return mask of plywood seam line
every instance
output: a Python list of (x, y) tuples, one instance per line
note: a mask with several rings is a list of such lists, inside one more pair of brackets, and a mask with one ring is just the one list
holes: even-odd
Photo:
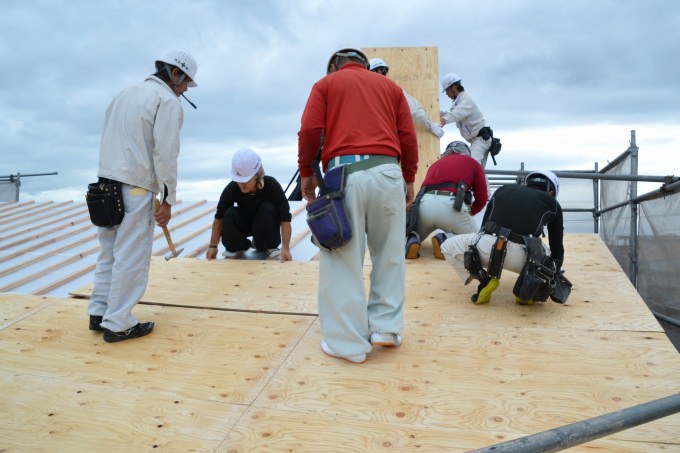
[(0, 325), (0, 332), (6, 328), (11, 326), (39, 312), (55, 304), (60, 303), (60, 299), (56, 299), (51, 302), (46, 303), (24, 313), (16, 318), (9, 321), (4, 324)]
[[(288, 315), (286, 316), (297, 316), (318, 317), (318, 313), (296, 312), (291, 311), (269, 310), (248, 309), (224, 307), (217, 307), (194, 305), (188, 305), (172, 303), (167, 303), (151, 301), (146, 301), (142, 299), (137, 303), (151, 306), (174, 307), (179, 308), (194, 309), (209, 310), (225, 312), (235, 312), (257, 314)], [(82, 296), (76, 298), (89, 300), (89, 296)]]
[(249, 406), (254, 407), (255, 402), (259, 399), (263, 392), (267, 391), (271, 382), (278, 374), (281, 369), (286, 365), (288, 360), (303, 340), (315, 326), (317, 324), (317, 320), (313, 320), (315, 321), (310, 322), (306, 329), (300, 335), (294, 345), (290, 346), (288, 353), (283, 360), (281, 360), (275, 370), (271, 373), (269, 378), (263, 384), (259, 392), (253, 397), (252, 402)]

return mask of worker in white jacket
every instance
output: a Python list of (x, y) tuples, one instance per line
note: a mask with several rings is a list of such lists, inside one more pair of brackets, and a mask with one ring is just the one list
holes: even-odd
[[(154, 223), (166, 227), (171, 217), (172, 204), (176, 204), (177, 162), (180, 146), (179, 133), (183, 123), (183, 110), (178, 98), (190, 87), (196, 86), (194, 79), (197, 69), (195, 59), (187, 52), (172, 49), (155, 62), (156, 72), (141, 83), (125, 89), (114, 98), (106, 112), (100, 148), (98, 177), (100, 184), (120, 184), (124, 207), (124, 216), (120, 224), (112, 227), (97, 227), (100, 250), (95, 271), (93, 291), (88, 306), (89, 330), (104, 331), (104, 341), (113, 342), (144, 336), (153, 330), (154, 322), (139, 323), (131, 312), (144, 293), (147, 285), (153, 239)], [(155, 211), (153, 200), (156, 194), (160, 194), (160, 207)]]
[[(402, 89), (404, 95), (407, 101), (414, 123), (422, 126), (437, 137), (440, 138), (445, 134), (441, 126), (430, 119), (422, 105), (413, 97), (409, 95), (406, 91)], [(379, 58), (372, 58), (369, 63), (369, 68), (372, 72), (376, 72), (386, 76), (389, 70), (389, 68), (383, 60)]]
[(478, 161), (484, 169), (487, 159), (490, 146), (491, 147), (493, 134), (490, 128), (486, 126), (485, 120), (481, 112), (473, 100), (464, 90), (459, 76), (453, 73), (449, 73), (444, 76), (441, 83), (443, 91), (453, 102), (449, 111), (440, 111), (440, 124), (442, 127), (451, 123), (455, 123), (459, 130), (461, 135), (470, 145), (471, 157)]

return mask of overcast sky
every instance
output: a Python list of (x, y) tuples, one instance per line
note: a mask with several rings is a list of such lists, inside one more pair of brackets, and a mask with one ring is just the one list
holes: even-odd
[[(323, 1), (245, 0), (162, 1), (0, 0), (0, 60), (3, 67), (0, 79), (0, 175), (58, 172), (58, 176), (22, 178), (21, 200), (82, 200), (86, 185), (96, 178), (99, 144), (105, 110), (115, 93), (153, 73), (153, 61), (171, 47), (185, 48), (198, 61), (197, 86), (185, 94), (199, 107), (196, 111), (183, 101), (185, 113), (180, 156), (178, 195), (181, 200), (216, 200), (228, 179), (231, 155), (239, 147), (251, 147), (262, 155), (266, 171), (286, 186), (296, 169), (298, 131), (301, 114), (313, 83), (323, 76), (330, 53), (342, 46), (376, 47), (437, 46), (439, 58), (439, 75), (455, 71), (504, 145), (495, 169), (516, 170), (523, 161), (527, 168), (592, 170), (596, 161), (601, 168), (627, 148), (631, 130), (637, 130), (641, 174), (680, 174), (680, 5), (677, 0), (515, 0), (506, 2), (479, 0), (406, 1), (336, 0)], [(460, 138), (455, 125), (448, 125), (441, 146)], [(442, 94), (441, 107), (448, 110), (451, 101)]]

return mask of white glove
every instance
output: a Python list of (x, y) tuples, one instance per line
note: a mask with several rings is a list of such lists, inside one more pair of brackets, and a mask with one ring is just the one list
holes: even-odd
[(440, 126), (433, 123), (431, 126), (431, 131), (433, 134), (439, 138), (442, 138), (444, 134), (444, 130)]

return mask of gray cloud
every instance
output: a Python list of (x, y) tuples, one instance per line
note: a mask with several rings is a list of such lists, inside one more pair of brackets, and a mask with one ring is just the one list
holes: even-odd
[[(286, 184), (296, 167), (295, 148), (300, 117), (312, 84), (323, 75), (328, 55), (339, 46), (438, 46), (440, 73), (457, 72), (496, 132), (501, 135), (527, 129), (606, 124), (667, 124), (678, 127), (680, 30), (680, 4), (672, 0), (624, 2), (614, 0), (557, 2), (521, 0), (506, 4), (487, 0), (451, 2), (437, 1), (408, 2), (396, 8), (386, 0), (371, 2), (327, 0), (300, 2), (268, 0), (255, 2), (189, 1), (179, 4), (167, 1), (27, 1), (5, 1), (0, 4), (0, 57), (6, 63), (0, 95), (1, 174), (59, 171), (59, 177), (36, 178), (23, 182), (22, 195), (51, 190), (72, 194), (96, 176), (99, 139), (105, 108), (118, 91), (153, 72), (153, 59), (169, 48), (179, 46), (191, 51), (198, 61), (197, 87), (186, 94), (198, 107), (198, 111), (185, 104), (185, 123), (182, 133), (180, 183), (225, 178), (232, 152), (242, 146), (254, 147), (263, 153), (267, 170)], [(614, 137), (613, 152), (620, 151), (627, 137)], [(446, 138), (457, 139), (455, 130), (447, 130)], [(443, 109), (451, 102), (442, 95)]]

